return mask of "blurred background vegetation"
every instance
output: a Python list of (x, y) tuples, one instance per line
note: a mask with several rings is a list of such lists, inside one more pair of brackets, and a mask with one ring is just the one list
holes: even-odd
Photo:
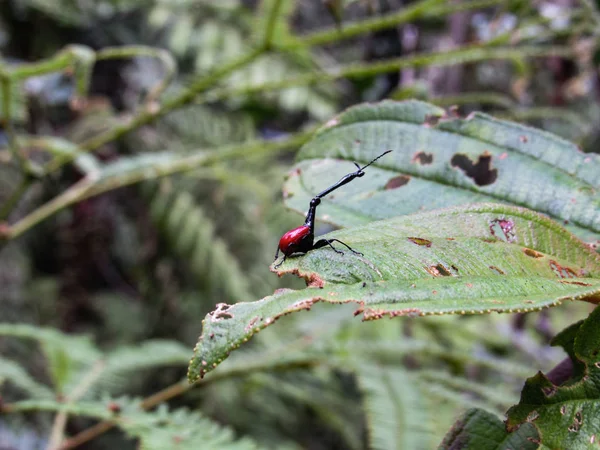
[[(600, 13), (594, 0), (454, 0), (344, 0), (101, 0), (6, 0), (0, 4), (0, 36), (3, 128), (0, 132), (0, 224), (6, 236), (0, 243), (0, 321), (4, 324), (30, 324), (31, 328), (4, 328), (0, 335), (0, 404), (42, 395), (42, 385), (63, 396), (80, 383), (99, 360), (112, 362), (85, 390), (86, 407), (58, 421), (57, 407), (37, 403), (22, 414), (0, 414), (0, 448), (57, 448), (65, 436), (76, 436), (102, 416), (91, 407), (129, 407), (182, 379), (205, 314), (218, 303), (257, 300), (278, 288), (302, 286), (297, 279), (279, 279), (268, 270), (282, 232), (301, 224), (302, 218), (283, 209), (281, 183), (307, 133), (344, 108), (368, 100), (419, 98), (466, 113), (478, 110), (543, 128), (577, 142), (585, 152), (595, 152), (600, 138), (599, 57)], [(554, 311), (513, 316), (401, 319), (356, 325), (335, 307), (316, 306), (310, 314), (285, 319), (285, 325), (267, 330), (223, 366), (223, 375), (172, 397), (166, 410), (131, 419), (138, 428), (124, 426), (81, 441), (80, 448), (136, 448), (136, 438), (148, 448), (171, 448), (173, 436), (155, 436), (157, 422), (175, 434), (176, 425), (205, 438), (206, 448), (308, 448), (313, 449), (434, 448), (463, 409), (476, 404), (500, 415), (517, 400), (523, 379), (538, 369), (551, 369), (562, 357), (560, 351), (546, 347), (551, 336), (587, 312), (588, 306), (569, 305)], [(100, 174), (89, 196), (77, 191), (78, 183)], [(102, 169), (118, 161), (123, 172), (117, 178)], [(169, 168), (160, 172), (162, 158)]]

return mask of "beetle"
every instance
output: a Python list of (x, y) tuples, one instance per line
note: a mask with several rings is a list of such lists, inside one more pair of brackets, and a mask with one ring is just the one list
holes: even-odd
[(304, 254), (312, 250), (329, 245), (336, 253), (343, 254), (343, 252), (335, 248), (332, 243), (337, 242), (356, 254), (362, 255), (343, 242), (337, 239), (321, 239), (314, 243), (314, 233), (316, 213), (316, 208), (321, 203), (321, 199), (335, 190), (357, 178), (365, 175), (364, 169), (371, 165), (380, 158), (393, 150), (388, 150), (383, 153), (361, 168), (355, 161), (354, 164), (358, 170), (346, 175), (337, 182), (317, 195), (312, 199), (303, 225), (289, 231), (284, 234), (280, 239), (275, 258), (275, 262), (279, 256), (280, 251), (283, 253), (284, 257), (280, 263), (274, 266), (275, 269), (281, 266), (287, 257), (295, 253), (300, 253)]

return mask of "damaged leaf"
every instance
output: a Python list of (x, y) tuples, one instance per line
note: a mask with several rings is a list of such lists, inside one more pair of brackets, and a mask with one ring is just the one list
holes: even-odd
[(398, 217), (328, 234), (327, 238), (335, 238), (347, 243), (364, 255), (347, 252), (339, 254), (328, 248), (313, 250), (304, 256), (288, 258), (278, 270), (278, 274), (292, 273), (304, 278), (310, 287), (303, 290), (283, 290), (257, 301), (227, 305), (221, 304), (204, 319), (202, 333), (189, 368), (188, 377), (193, 382), (213, 369), (233, 351), (255, 334), (288, 313), (311, 309), (316, 302), (356, 303), (355, 315), (367, 320), (406, 315), (467, 314), (498, 312), (526, 312), (557, 305), (566, 300), (579, 299), (600, 303), (600, 257), (566, 230), (546, 217), (525, 209), (493, 204), (482, 204)]
[(553, 340), (553, 345), (561, 345), (567, 353), (573, 364), (572, 376), (561, 384), (557, 386), (541, 372), (528, 379), (522, 391), (519, 404), (511, 408), (507, 414), (507, 430), (512, 431), (533, 425), (539, 435), (539, 443), (545, 448), (562, 448), (575, 449), (596, 448), (600, 442), (600, 423), (597, 419), (600, 415), (600, 309), (596, 308), (587, 319), (568, 327)]
[(371, 167), (367, 176), (324, 199), (318, 211), (318, 219), (343, 227), (361, 225), (375, 220), (452, 206), (480, 202), (498, 202), (527, 207), (569, 224), (569, 229), (586, 241), (593, 242), (600, 238), (600, 155), (583, 153), (572, 143), (546, 132), (479, 113), (475, 113), (466, 118), (448, 117), (443, 109), (420, 101), (384, 102), (360, 105), (346, 110), (319, 130), (297, 155), (298, 162), (285, 184), (287, 206), (304, 214), (312, 197), (353, 169), (352, 161), (367, 162), (388, 148), (394, 151)]

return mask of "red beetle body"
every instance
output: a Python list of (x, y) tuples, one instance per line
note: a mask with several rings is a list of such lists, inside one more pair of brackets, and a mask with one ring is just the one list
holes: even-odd
[[(286, 257), (296, 252), (305, 252), (304, 248), (306, 247), (307, 239), (311, 233), (310, 227), (306, 225), (302, 225), (285, 233), (281, 238), (279, 242), (279, 249)], [(309, 239), (309, 240), (312, 245), (312, 239)]]

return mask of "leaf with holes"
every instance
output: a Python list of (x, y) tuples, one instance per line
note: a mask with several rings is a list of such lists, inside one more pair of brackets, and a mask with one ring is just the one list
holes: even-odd
[(289, 257), (278, 270), (278, 274), (293, 273), (305, 279), (310, 287), (301, 291), (284, 290), (258, 301), (233, 305), (221, 304), (205, 318), (203, 330), (189, 369), (189, 378), (193, 381), (215, 367), (232, 351), (256, 333), (284, 315), (297, 311), (309, 310), (314, 303), (321, 301), (332, 303), (357, 303), (356, 315), (362, 315), (363, 320), (373, 320), (388, 316), (534, 311), (572, 299), (600, 302), (600, 256), (556, 223), (544, 216), (528, 210), (504, 205), (481, 204), (394, 218), (331, 233), (325, 236), (345, 242), (363, 254), (337, 253), (329, 248), (314, 250), (301, 257)]
[(360, 105), (347, 110), (323, 126), (298, 154), (298, 164), (290, 173), (285, 185), (286, 205), (304, 213), (312, 197), (353, 169), (352, 161), (366, 162), (389, 148), (394, 151), (368, 169), (368, 176), (326, 197), (319, 209), (319, 219), (344, 227), (364, 224), (376, 220), (438, 208), (478, 202), (504, 202), (539, 211), (561, 221), (569, 222), (569, 228), (583, 239), (594, 242), (600, 239), (600, 155), (583, 153), (573, 144), (549, 133), (479, 113), (473, 114), (466, 118), (448, 117), (443, 109), (419, 101), (385, 102)]
[(567, 448), (571, 450), (584, 449), (598, 446), (600, 442), (600, 366), (600, 308), (596, 308), (586, 320), (570, 326), (554, 339), (553, 344), (563, 346), (573, 363), (573, 376), (559, 386), (555, 385), (541, 372), (528, 380), (522, 390), (520, 403), (508, 411), (507, 427), (509, 431), (531, 424), (536, 428), (539, 434), (539, 443), (545, 448)]
[(538, 436), (533, 426), (527, 424), (511, 434), (507, 432), (504, 425), (495, 415), (484, 410), (474, 408), (469, 410), (455, 423), (438, 448), (438, 450), (450, 450), (454, 449), (469, 450), (535, 450), (540, 447), (536, 444)]

